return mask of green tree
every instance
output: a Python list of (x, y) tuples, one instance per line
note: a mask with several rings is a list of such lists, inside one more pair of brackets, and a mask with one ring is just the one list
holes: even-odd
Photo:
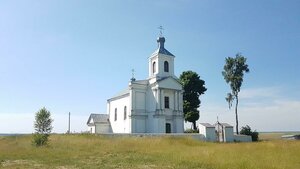
[(34, 124), (35, 132), (33, 139), (33, 143), (37, 146), (39, 146), (46, 145), (48, 142), (48, 138), (53, 128), (52, 125), (53, 119), (51, 119), (51, 113), (44, 107), (38, 111), (35, 115), (35, 120)]
[(226, 98), (225, 98), (229, 105), (229, 110), (232, 106), (232, 103), (234, 99), (233, 95), (230, 93), (228, 93)]
[(238, 127), (238, 113), (237, 109), (239, 101), (238, 94), (242, 85), (244, 73), (248, 73), (249, 71), (248, 64), (247, 66), (246, 61), (247, 59), (239, 53), (237, 53), (235, 57), (236, 58), (228, 57), (225, 60), (224, 71), (222, 71), (222, 75), (223, 75), (226, 82), (227, 83), (229, 84), (231, 89), (231, 93), (228, 93), (226, 99), (226, 100), (229, 104), (229, 109), (231, 106), (234, 99), (235, 101), (235, 105), (236, 125), (236, 133), (239, 134)]
[(245, 125), (247, 126), (242, 127), (240, 133), (240, 134), (247, 135), (251, 136), (253, 142), (254, 141), (258, 141), (258, 137), (259, 133), (255, 131), (252, 131), (250, 127), (251, 126)]
[(205, 92), (207, 90), (204, 85), (205, 85), (205, 81), (200, 79), (200, 77), (196, 72), (190, 71), (184, 71), (180, 76), (180, 80), (183, 86), (184, 91), (183, 96), (183, 109), (185, 120), (193, 123), (193, 129), (195, 130), (197, 129), (196, 125), (196, 121), (200, 118), (198, 107), (199, 109), (200, 105), (201, 101), (200, 102), (199, 96)]

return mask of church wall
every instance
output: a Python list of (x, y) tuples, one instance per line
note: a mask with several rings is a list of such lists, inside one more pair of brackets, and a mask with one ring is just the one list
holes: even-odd
[[(130, 120), (129, 118), (130, 112), (129, 106), (130, 107), (129, 97), (130, 99), (129, 95), (125, 97), (124, 97), (114, 100), (109, 101), (108, 104), (109, 117), (113, 133), (130, 133)], [(127, 116), (125, 120), (124, 119), (124, 109), (125, 105), (127, 109)], [(115, 109), (117, 109), (117, 118), (115, 121)]]
[[(147, 107), (147, 112), (148, 116), (147, 123), (147, 132), (156, 133), (165, 133), (166, 131), (166, 123), (170, 123), (171, 125), (171, 132), (174, 133), (183, 133), (184, 129), (183, 124), (183, 118), (181, 108), (179, 107), (180, 103), (180, 100), (181, 90), (176, 90), (165, 88), (161, 88), (155, 89), (159, 86), (156, 86), (151, 89), (149, 89), (148, 96), (149, 100), (147, 100), (147, 104), (152, 105)], [(164, 98), (165, 96), (169, 97), (169, 108), (165, 108)], [(170, 81), (170, 83), (174, 83), (174, 81)], [(164, 113), (160, 115), (156, 115), (161, 113)], [(181, 87), (182, 86), (177, 86), (177, 88)], [(150, 102), (150, 98), (152, 98), (151, 100)]]
[(163, 108), (165, 107), (164, 102), (164, 97), (169, 97), (169, 108), (165, 110), (169, 110), (171, 114), (170, 115), (174, 112), (172, 112), (174, 109), (174, 91), (172, 90), (164, 89), (163, 104)]
[(132, 121), (132, 133), (146, 133), (146, 129), (147, 123), (146, 125), (146, 120), (145, 116), (136, 116)]
[(157, 102), (156, 98), (157, 94), (157, 90), (153, 88), (153, 89), (149, 86), (147, 91), (146, 104), (147, 102), (146, 107), (146, 112), (148, 119), (147, 117), (147, 121), (146, 132), (151, 133), (155, 132), (154, 131), (154, 129), (153, 116), (157, 108)]
[(180, 102), (181, 95), (180, 93), (181, 91), (169, 89), (165, 89), (163, 93), (165, 97), (166, 96), (169, 97), (169, 109), (165, 109), (166, 121), (166, 123), (170, 123), (171, 125), (171, 132), (174, 133), (183, 133), (184, 131), (184, 122), (182, 113), (182, 109), (180, 106), (181, 103)]
[(154, 116), (153, 121), (153, 125), (154, 123), (153, 128), (153, 133), (163, 133), (167, 132), (165, 130), (166, 121), (164, 116)]
[(184, 121), (183, 117), (176, 117), (174, 120), (174, 121), (176, 125), (175, 127), (174, 125), (174, 132), (179, 133), (183, 133), (184, 131)]
[(166, 79), (162, 81), (159, 82), (158, 87), (160, 88), (171, 89), (178, 90), (182, 90), (182, 88), (181, 84), (174, 79), (173, 78), (169, 78), (167, 79)]
[(135, 98), (136, 102), (135, 107), (136, 110), (143, 111), (145, 112), (146, 106), (146, 92), (144, 91), (136, 91), (135, 94)]
[(131, 106), (131, 133), (145, 133), (147, 130), (147, 125), (146, 118), (147, 120), (146, 107), (146, 95), (147, 97), (146, 86), (144, 85), (134, 85), (130, 92), (131, 94), (132, 103)]
[(151, 89), (151, 88), (150, 86), (147, 90), (146, 99), (146, 111), (149, 112), (154, 112), (156, 109), (157, 102), (156, 99), (155, 100), (157, 94), (155, 93), (157, 92), (156, 89)]

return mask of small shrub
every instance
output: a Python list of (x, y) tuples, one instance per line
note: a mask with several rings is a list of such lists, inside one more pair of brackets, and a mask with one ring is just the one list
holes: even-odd
[(47, 134), (39, 134), (37, 133), (33, 135), (33, 145), (37, 146), (41, 146), (49, 144), (48, 143), (48, 139), (49, 135)]
[(252, 131), (250, 127), (250, 126), (247, 125), (243, 127), (242, 128), (240, 132), (240, 134), (247, 135), (248, 135), (252, 137), (252, 141), (258, 141), (258, 137), (259, 133), (257, 132), (256, 131), (256, 130), (252, 132)]
[(198, 130), (188, 129), (183, 132), (185, 133), (199, 133), (199, 130), (197, 129)]
[(259, 133), (255, 131), (253, 133), (252, 131), (251, 138), (252, 136), (252, 141), (258, 141), (258, 137)]

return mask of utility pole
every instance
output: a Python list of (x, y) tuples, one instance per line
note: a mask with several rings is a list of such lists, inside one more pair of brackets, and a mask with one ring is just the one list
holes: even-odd
[(69, 115), (68, 128), (68, 132), (66, 133), (70, 134), (70, 113), (69, 111)]

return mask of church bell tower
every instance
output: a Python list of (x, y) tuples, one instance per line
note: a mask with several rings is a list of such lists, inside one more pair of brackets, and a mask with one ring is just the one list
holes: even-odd
[(175, 56), (171, 53), (164, 47), (165, 39), (163, 36), (161, 36), (157, 38), (158, 48), (149, 58), (149, 79), (156, 78), (158, 79), (166, 77), (174, 76), (174, 60)]

